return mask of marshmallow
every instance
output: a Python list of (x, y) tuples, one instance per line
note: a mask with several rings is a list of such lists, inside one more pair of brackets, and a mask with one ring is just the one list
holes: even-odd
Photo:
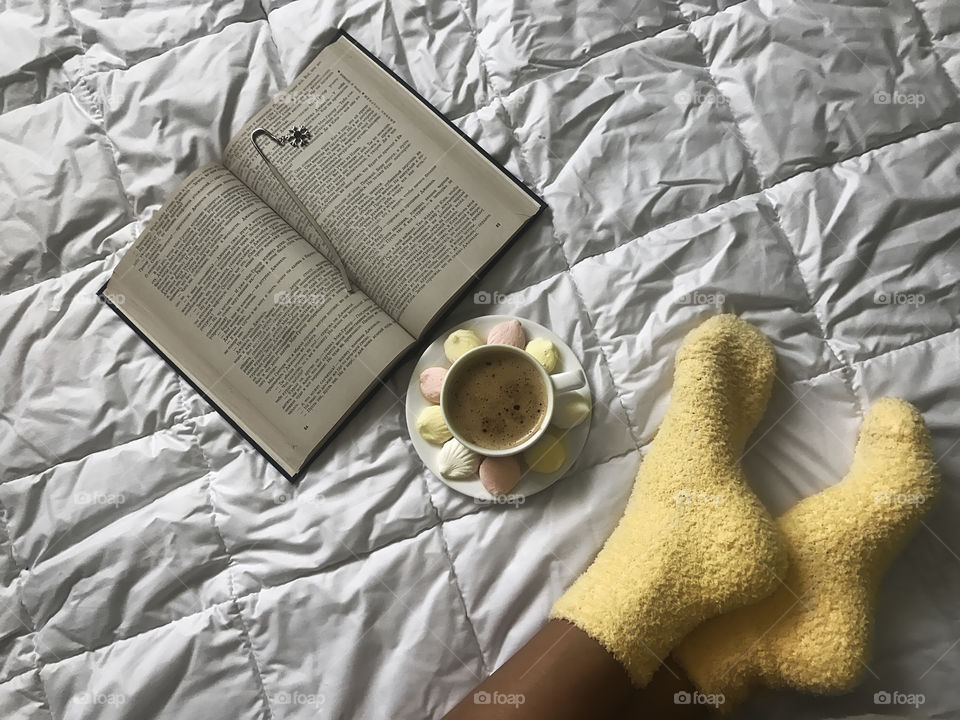
[(526, 346), (526, 351), (532, 355), (541, 363), (548, 373), (552, 373), (556, 369), (559, 357), (558, 352), (554, 344), (549, 340), (545, 338), (537, 338), (530, 341)]
[(447, 426), (440, 407), (437, 405), (432, 405), (422, 410), (416, 420), (416, 429), (425, 440), (430, 443), (436, 445), (441, 445), (452, 438), (452, 434)]
[(477, 334), (471, 330), (461, 329), (455, 331), (448, 336), (444, 342), (444, 351), (448, 360), (452, 363), (468, 351), (480, 346), (484, 343)]
[(507, 456), (503, 457), (485, 457), (479, 465), (479, 474), (482, 485), (489, 493), (495, 496), (507, 494), (516, 487), (521, 478), (521, 468), (516, 456)]
[(472, 478), (476, 476), (481, 459), (480, 455), (462, 444), (455, 437), (445, 442), (439, 453), (438, 462), (440, 473), (443, 477), (449, 480), (463, 480)]
[(442, 385), (447, 372), (446, 368), (438, 367), (431, 367), (424, 370), (420, 375), (419, 381), (420, 391), (427, 400), (435, 404), (439, 404)]
[(555, 472), (560, 469), (566, 460), (567, 456), (565, 437), (553, 430), (547, 430), (534, 445), (524, 452), (524, 458), (531, 470), (538, 473), (548, 474)]
[(577, 393), (570, 393), (558, 397), (551, 423), (557, 427), (564, 429), (569, 429), (577, 426), (589, 417), (591, 410), (590, 406), (585, 397)]
[(501, 322), (494, 326), (489, 332), (487, 338), (487, 344), (501, 344), (510, 345), (521, 349), (525, 347), (526, 343), (526, 333), (518, 321), (514, 319)]

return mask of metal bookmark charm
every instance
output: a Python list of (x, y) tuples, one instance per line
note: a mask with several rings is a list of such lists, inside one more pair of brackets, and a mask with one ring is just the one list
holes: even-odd
[(308, 221), (326, 247), (326, 251), (316, 248), (325, 258), (337, 267), (349, 292), (353, 292), (353, 287), (344, 264), (329, 238), (314, 217), (264, 152), (258, 143), (259, 136), (264, 136), (280, 147), (287, 145), (300, 149), (308, 145), (312, 138), (310, 130), (303, 126), (294, 126), (286, 135), (276, 136), (263, 128), (257, 128), (250, 133), (252, 143), (272, 174)]

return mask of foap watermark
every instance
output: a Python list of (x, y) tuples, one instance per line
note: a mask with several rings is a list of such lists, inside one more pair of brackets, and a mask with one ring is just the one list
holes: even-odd
[(693, 692), (683, 691), (679, 691), (674, 694), (674, 704), (679, 705), (699, 705), (710, 706), (716, 708), (725, 703), (725, 696), (721, 693), (710, 693), (706, 694), (696, 690)]
[(506, 300), (506, 294), (496, 291), (490, 291), (482, 290), (474, 293), (474, 304), (480, 305), (503, 304)]
[(498, 494), (490, 497), (479, 497), (475, 498), (475, 503), (479, 505), (511, 505), (517, 508), (525, 503), (525, 496), (512, 494)]
[(183, 567), (186, 561), (183, 556), (187, 552), (175, 545), (162, 545), (158, 543), (140, 543), (136, 548), (140, 554), (134, 562), (138, 567), (153, 568), (161, 567), (171, 569)]
[(878, 492), (874, 494), (874, 500), (875, 504), (906, 506), (918, 506), (926, 503), (926, 496), (921, 493), (887, 492)]
[(325, 703), (326, 699), (324, 694), (320, 693), (308, 693), (296, 691), (292, 692), (282, 691), (269, 696), (269, 700), (276, 705), (284, 705), (305, 706), (320, 707)]
[(680, 490), (674, 496), (674, 502), (678, 505), (701, 505), (718, 506), (724, 504), (726, 499), (725, 495), (721, 494), (705, 493), (698, 491)]
[(492, 692), (484, 691), (476, 691), (473, 697), (474, 704), (481, 705), (509, 705), (518, 708), (525, 703), (525, 695), (518, 693), (504, 693), (497, 691)]
[(122, 493), (89, 492), (83, 491), (74, 493), (73, 498), (74, 502), (78, 505), (110, 505), (116, 507), (122, 505), (126, 502), (126, 496)]
[(721, 292), (710, 293), (699, 291), (685, 293), (678, 298), (676, 302), (680, 305), (693, 305), (722, 306), (726, 300), (726, 296)]
[(111, 705), (115, 706), (124, 705), (127, 701), (126, 695), (119, 693), (87, 692), (81, 692), (74, 696), (73, 700), (76, 704), (88, 706), (91, 705), (99, 705), (106, 706)]
[(706, 105), (729, 105), (729, 99), (724, 95), (713, 88), (709, 87), (699, 87), (693, 90), (685, 90), (679, 91), (673, 95), (673, 99), (676, 104), (683, 107)]
[(880, 105), (907, 105), (918, 106), (926, 103), (926, 96), (922, 93), (906, 93), (896, 90), (891, 91), (878, 91), (874, 93), (874, 103)]
[(884, 290), (877, 290), (874, 294), (874, 303), (878, 305), (910, 305), (919, 306), (925, 304), (925, 295), (921, 293), (890, 291)]
[[(136, 100), (130, 88), (124, 84), (119, 82), (114, 78), (111, 82), (110, 80), (105, 88), (101, 88), (100, 93), (104, 109), (109, 112), (113, 112), (122, 110)], [(108, 7), (104, 5), (106, 0), (101, 0), (101, 7)], [(114, 4), (119, 8), (122, 6), (120, 2)]]
[(323, 305), (329, 300), (329, 296), (318, 293), (307, 293), (292, 291), (279, 291), (274, 294), (274, 304), (284, 306), (313, 306), (317, 307)]
[(925, 703), (925, 696), (920, 693), (906, 693), (899, 691), (890, 691), (882, 690), (874, 693), (874, 704), (888, 706), (892, 705), (905, 706), (910, 706), (917, 708)]
[(274, 96), (273, 101), (280, 105), (288, 105), (294, 107), (313, 107), (319, 109), (330, 103), (331, 96), (325, 93), (305, 92), (295, 92), (283, 91)]
[(290, 501), (295, 501), (299, 503), (322, 503), (325, 499), (323, 494), (318, 492), (307, 492), (299, 493), (291, 488), (290, 490), (278, 489), (273, 492), (272, 497), (274, 504), (280, 505)]
[[(107, 301), (94, 293), (82, 292), (72, 296), (68, 296), (64, 291), (54, 296), (47, 304), (47, 308), (49, 312), (59, 312), (64, 305), (70, 305), (74, 307), (89, 307), (98, 306), (103, 304)], [(126, 302), (126, 298), (124, 294), (113, 294), (109, 299), (110, 303), (117, 306), (121, 306)]]

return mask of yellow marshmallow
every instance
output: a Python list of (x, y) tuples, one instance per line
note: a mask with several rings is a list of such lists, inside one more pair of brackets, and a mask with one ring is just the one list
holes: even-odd
[(561, 468), (567, 457), (566, 443), (565, 438), (554, 431), (546, 430), (537, 442), (524, 452), (524, 459), (532, 471), (545, 474), (553, 473)]
[(480, 346), (484, 344), (481, 338), (471, 330), (461, 329), (455, 331), (448, 336), (444, 342), (444, 352), (448, 360), (452, 363), (468, 351)]
[(425, 440), (430, 443), (436, 445), (442, 445), (453, 437), (445, 421), (441, 408), (436, 405), (431, 405), (421, 411), (416, 420), (416, 429)]
[(532, 355), (541, 363), (548, 373), (552, 373), (556, 369), (559, 359), (558, 351), (553, 343), (549, 340), (545, 338), (536, 338), (527, 344), (525, 350)]

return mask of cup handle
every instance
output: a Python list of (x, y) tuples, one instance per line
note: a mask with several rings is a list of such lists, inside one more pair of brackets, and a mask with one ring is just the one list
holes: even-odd
[(553, 386), (554, 392), (558, 394), (583, 387), (586, 383), (586, 379), (582, 370), (575, 370), (551, 375), (550, 379)]

